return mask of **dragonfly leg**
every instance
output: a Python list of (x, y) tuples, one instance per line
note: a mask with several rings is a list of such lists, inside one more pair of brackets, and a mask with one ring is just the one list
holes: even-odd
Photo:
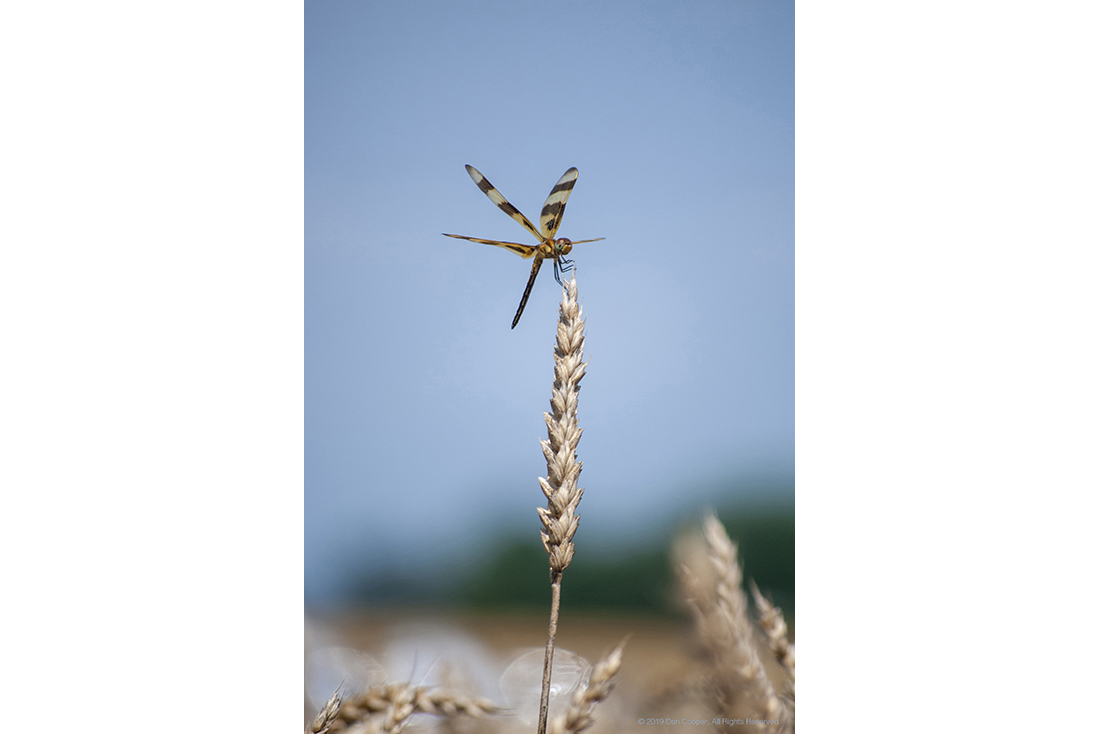
[(563, 258), (557, 258), (554, 263), (554, 275), (556, 280), (559, 285), (563, 285), (560, 277), (560, 273), (573, 271), (574, 261)]

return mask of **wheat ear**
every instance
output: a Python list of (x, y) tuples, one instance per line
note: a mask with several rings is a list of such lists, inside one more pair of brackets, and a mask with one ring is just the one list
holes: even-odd
[(751, 589), (757, 610), (760, 625), (764, 632), (769, 644), (769, 648), (786, 671), (790, 679), (790, 697), (794, 699), (795, 675), (795, 645), (787, 640), (787, 627), (781, 609), (777, 607), (761, 593), (754, 580), (751, 584)]
[(577, 420), (579, 385), (588, 363), (583, 362), (584, 320), (577, 299), (575, 274), (564, 286), (554, 353), (555, 366), (551, 402), (552, 413), (544, 413), (549, 438), (540, 442), (547, 464), (547, 478), (539, 478), (540, 486), (547, 499), (547, 508), (537, 508), (543, 527), (541, 538), (549, 557), (552, 598), (540, 707), (538, 734), (545, 734), (553, 655), (558, 619), (562, 575), (572, 559), (575, 550), (572, 541), (579, 522), (576, 509), (584, 491), (577, 486), (582, 464), (576, 460), (576, 451), (582, 432)]
[(719, 707), (728, 717), (758, 717), (774, 722), (782, 718), (781, 725), (785, 725), (786, 713), (766, 675), (754, 645), (754, 633), (746, 613), (747, 601), (741, 588), (742, 574), (737, 561), (737, 549), (716, 517), (709, 515), (704, 519), (704, 534), (708, 557), (714, 573), (711, 584), (703, 584), (687, 565), (681, 568), (680, 575), (695, 616), (699, 633), (711, 656), (713, 683), (716, 689)]
[(737, 547), (730, 539), (720, 521), (712, 514), (705, 517), (704, 532), (711, 561), (717, 573), (716, 597), (719, 614), (725, 621), (730, 634), (726, 651), (729, 655), (726, 668), (735, 680), (740, 677), (741, 684), (758, 703), (762, 709), (763, 718), (769, 720), (778, 719), (782, 711), (782, 706), (756, 652), (752, 627), (747, 616), (747, 601), (741, 587), (742, 573), (737, 560)]
[(306, 734), (327, 734), (338, 716), (342, 701), (339, 695), (339, 687), (322, 708), (306, 730)]
[(450, 718), (463, 715), (474, 717), (479, 717), (501, 711), (499, 706), (483, 698), (472, 698), (444, 689), (429, 689), (422, 687), (412, 687), (404, 683), (379, 686), (363, 692), (344, 702), (337, 715), (339, 719), (332, 727), (333, 732), (340, 731), (354, 724), (368, 721), (377, 714), (386, 714), (376, 726), (380, 731), (399, 732), (407, 723), (408, 717), (415, 713), (426, 713)]
[(587, 687), (576, 690), (570, 709), (562, 716), (555, 720), (552, 729), (553, 734), (575, 734), (589, 728), (595, 721), (592, 713), (596, 704), (607, 698), (615, 684), (615, 679), (620, 668), (622, 652), (626, 642), (625, 640), (596, 666), (590, 677)]
[(386, 711), (379, 730), (387, 734), (399, 734), (407, 726), (410, 716), (415, 710), (415, 689), (407, 684), (398, 684), (395, 688), (390, 705)]

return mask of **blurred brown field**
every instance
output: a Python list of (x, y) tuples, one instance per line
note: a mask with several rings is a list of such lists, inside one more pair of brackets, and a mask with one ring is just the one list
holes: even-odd
[[(668, 557), (631, 559), (615, 567), (576, 570), (576, 593), (569, 583), (556, 634), (555, 680), (564, 707), (572, 697), (570, 690), (581, 681), (625, 641), (612, 695), (601, 689), (595, 733), (644, 729), (652, 734), (682, 725), (750, 726), (785, 732), (793, 730), (794, 654), (793, 585), (774, 594), (790, 604), (783, 614), (776, 610), (769, 589), (761, 594), (742, 570), (738, 549), (712, 514), (704, 519), (702, 532), (683, 532), (672, 542)], [(491, 590), (505, 600), (501, 607), (452, 605), (410, 604), (314, 611), (307, 616), (307, 722), (342, 679), (351, 690), (396, 690), (385, 686), (441, 687), (450, 697), (486, 698), (507, 710), (476, 722), (447, 719), (446, 725), (468, 731), (504, 733), (523, 730), (536, 712), (549, 613), (528, 607), (508, 607), (507, 601), (522, 597), (523, 580), (533, 576), (529, 573), (486, 573), (493, 583), (471, 586)], [(783, 571), (784, 550), (790, 540), (791, 519), (766, 519), (744, 535), (755, 540), (756, 556)], [(586, 607), (580, 600), (596, 601), (602, 595), (661, 601), (650, 611)], [(531, 567), (531, 553), (509, 552), (501, 556)], [(767, 564), (758, 564), (761, 575), (783, 580), (786, 573), (769, 573)], [(679, 582), (673, 587), (668, 568), (679, 568)], [(529, 588), (528, 597), (545, 596), (545, 589)], [(360, 716), (353, 702), (346, 715), (353, 720)], [(430, 702), (422, 708), (426, 716), (437, 713)]]
[[(624, 686), (647, 695), (656, 695), (691, 675), (697, 667), (699, 644), (689, 619), (664, 619), (646, 615), (570, 614), (566, 610), (559, 621), (557, 648), (571, 651), (595, 663), (628, 636), (621, 676)], [(418, 622), (427, 627), (438, 625), (461, 630), (479, 641), (502, 660), (509, 660), (517, 650), (544, 646), (548, 621), (546, 614), (520, 613), (503, 614), (415, 609), (389, 609), (310, 615), (315, 622), (342, 640), (343, 644), (369, 654), (376, 654), (410, 622)], [(772, 681), (778, 685), (784, 680), (782, 670), (762, 641), (758, 641), (760, 656)], [(792, 640), (795, 636), (793, 615), (787, 620)]]

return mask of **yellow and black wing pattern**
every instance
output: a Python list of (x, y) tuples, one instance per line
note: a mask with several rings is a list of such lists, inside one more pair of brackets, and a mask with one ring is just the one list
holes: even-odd
[(569, 271), (573, 262), (565, 259), (574, 244), (598, 241), (605, 238), (599, 238), (574, 242), (564, 238), (554, 239), (562, 220), (566, 204), (578, 177), (578, 169), (569, 168), (552, 189), (541, 211), (540, 220), (541, 232), (489, 182), (483, 174), (472, 166), (466, 164), (466, 170), (479, 189), (499, 208), (518, 223), (539, 241), (539, 245), (526, 245), (519, 243), (444, 233), (446, 236), (504, 248), (526, 259), (534, 258), (531, 273), (512, 324), (513, 330), (518, 323), (525, 307), (544, 259), (553, 259), (555, 279), (560, 283), (559, 271)]

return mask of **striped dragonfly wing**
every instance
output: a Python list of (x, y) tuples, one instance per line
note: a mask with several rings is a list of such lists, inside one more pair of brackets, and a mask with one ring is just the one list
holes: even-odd
[(442, 233), (446, 236), (454, 238), (462, 239), (478, 243), (501, 247), (510, 251), (526, 259), (533, 257), (537, 253), (538, 247), (534, 246), (517, 243), (478, 238), (452, 234)]
[(503, 211), (536, 237), (540, 242), (544, 240), (532, 223), (501, 194), (476, 168), (466, 164), (466, 170), (479, 189), (485, 193), (487, 197)]
[(561, 223), (566, 204), (578, 177), (578, 170), (574, 167), (566, 171), (553, 188), (545, 203), (540, 216), (540, 224), (543, 238), (547, 240), (553, 239)]

